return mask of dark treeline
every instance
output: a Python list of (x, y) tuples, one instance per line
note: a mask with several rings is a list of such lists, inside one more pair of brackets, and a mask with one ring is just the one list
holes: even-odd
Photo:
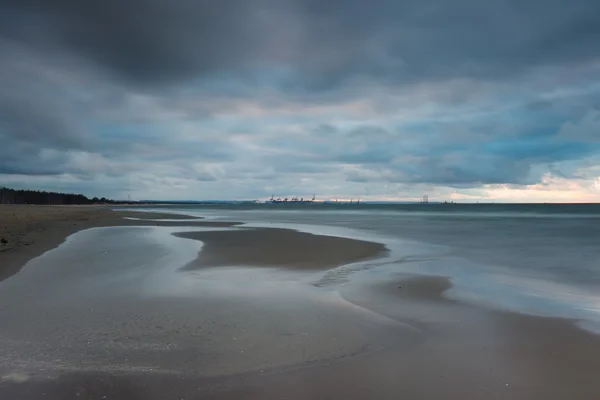
[(72, 194), (52, 192), (28, 190), (18, 190), (0, 187), (0, 204), (31, 204), (54, 205), (94, 204), (95, 203), (107, 203), (112, 202), (108, 199), (104, 198), (99, 199), (97, 198), (90, 199), (82, 194)]

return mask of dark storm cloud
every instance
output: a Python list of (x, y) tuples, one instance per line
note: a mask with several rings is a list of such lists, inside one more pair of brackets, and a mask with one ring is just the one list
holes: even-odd
[(408, 82), (455, 77), (502, 77), (523, 72), (536, 65), (577, 62), (598, 56), (597, 44), (600, 37), (600, 3), (594, 0), (574, 0), (567, 3), (561, 0), (500, 0), (483, 2), (478, 0), (377, 0), (252, 0), (128, 0), (81, 1), (75, 0), (5, 0), (0, 3), (5, 12), (0, 31), (4, 36), (44, 48), (56, 46), (84, 58), (129, 80), (153, 84), (198, 76), (233, 74), (233, 79), (250, 80), (246, 72), (265, 66), (285, 68), (289, 73), (280, 83), (285, 90), (333, 89), (348, 79), (362, 77), (394, 82)]
[(154, 84), (158, 81), (169, 81), (220, 70), (261, 59), (271, 35), (266, 29), (269, 24), (270, 13), (274, 7), (262, 8), (264, 1), (227, 0), (221, 1), (163, 0), (137, 0), (123, 1), (117, 0), (95, 1), (60, 0), (51, 2), (31, 0), (5, 0), (0, 4), (8, 11), (0, 28), (3, 35), (13, 40), (18, 40), (39, 48), (56, 47), (69, 51), (130, 80)]
[(444, 79), (450, 77), (491, 77), (518, 74), (534, 65), (570, 62), (596, 58), (598, 53), (595, 47), (600, 34), (600, 4), (592, 0), (573, 1), (567, 4), (559, 0), (494, 1), (462, 0), (405, 1), (385, 0), (372, 3), (372, 7), (365, 7), (365, 2), (358, 0), (336, 0), (324, 2), (315, 0), (307, 2), (309, 24), (315, 37), (325, 37), (324, 43), (315, 53), (323, 55), (333, 53), (342, 60), (324, 66), (331, 76), (343, 77), (349, 74), (365, 74), (376, 78), (382, 76), (397, 80)]

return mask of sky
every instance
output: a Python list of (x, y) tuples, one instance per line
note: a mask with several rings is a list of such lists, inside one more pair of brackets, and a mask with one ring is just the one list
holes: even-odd
[(261, 199), (282, 196), (375, 200), (415, 200), (426, 194), (433, 200), (517, 202), (600, 202), (600, 3), (596, 0), (163, 0), (0, 0), (0, 186), (74, 192), (117, 199)]

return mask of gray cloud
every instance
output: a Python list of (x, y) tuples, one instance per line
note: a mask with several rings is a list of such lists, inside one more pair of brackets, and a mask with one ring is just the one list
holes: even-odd
[[(361, 183), (426, 184), (459, 187), (487, 184), (528, 184), (538, 182), (545, 171), (556, 171), (560, 163), (591, 157), (598, 152), (597, 80), (600, 36), (600, 3), (594, 0), (523, 0), (478, 1), (356, 0), (170, 0), (88, 1), (0, 0), (0, 159), (0, 175), (57, 176), (65, 174), (87, 181), (97, 179), (107, 187), (124, 188), (123, 170), (145, 191), (159, 183), (192, 188), (196, 183), (268, 193), (276, 186), (309, 190), (309, 186)], [(577, 175), (577, 166), (569, 166), (569, 177)]]
[(105, 68), (128, 80), (150, 83), (177, 80), (199, 74), (216, 71), (255, 61), (261, 58), (261, 54), (269, 51), (269, 46), (274, 40), (269, 29), (273, 18), (272, 12), (277, 12), (276, 2), (232, 0), (226, 0), (217, 2), (180, 0), (136, 0), (125, 2), (115, 0), (84, 2), (61, 0), (52, 3), (34, 0), (17, 1), (3, 0), (1, 6), (9, 11), (0, 30), (7, 37), (41, 48), (54, 46), (73, 53)]
[(84, 58), (128, 80), (153, 84), (198, 76), (225, 76), (233, 74), (236, 79), (251, 81), (256, 78), (251, 72), (260, 67), (281, 68), (287, 72), (281, 81), (284, 89), (303, 90), (333, 89), (349, 79), (364, 77), (376, 80), (400, 82), (458, 77), (499, 77), (520, 73), (537, 65), (586, 61), (597, 57), (597, 42), (600, 37), (600, 6), (596, 0), (574, 0), (567, 7), (562, 0), (499, 0), (488, 2), (473, 0), (446, 1), (388, 0), (368, 1), (360, 0), (226, 0), (218, 1), (164, 0), (146, 0), (81, 2), (73, 0), (3, 0), (1, 5), (6, 12), (0, 34), (33, 46), (45, 48), (55, 46)]

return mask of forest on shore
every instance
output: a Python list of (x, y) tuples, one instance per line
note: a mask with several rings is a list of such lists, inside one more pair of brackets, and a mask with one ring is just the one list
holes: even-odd
[(104, 197), (100, 198), (95, 197), (91, 199), (82, 194), (78, 194), (51, 192), (36, 190), (17, 190), (4, 187), (0, 187), (0, 204), (25, 204), (48, 205), (79, 205), (105, 203), (113, 203), (113, 201)]

